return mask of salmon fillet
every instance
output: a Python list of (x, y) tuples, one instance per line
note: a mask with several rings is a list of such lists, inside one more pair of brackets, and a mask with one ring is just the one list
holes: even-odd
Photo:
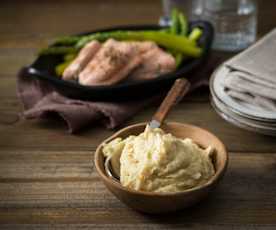
[[(136, 67), (140, 64), (142, 59), (140, 54), (141, 50), (139, 49), (137, 44), (132, 44), (132, 42), (120, 42), (113, 39), (109, 39), (103, 44), (101, 48), (93, 58), (79, 75), (79, 80), (80, 84), (87, 85), (109, 85), (114, 84), (126, 78), (129, 73)], [(146, 43), (148, 44), (144, 44), (143, 49), (148, 49), (148, 47), (153, 45), (150, 43)]]
[(142, 59), (141, 64), (132, 71), (132, 72), (127, 79), (127, 81), (137, 81), (141, 80), (152, 79), (161, 74), (163, 74), (174, 71), (176, 68), (176, 63), (174, 57), (157, 46), (155, 46), (145, 52), (141, 55)]
[(157, 47), (159, 47), (156, 44), (156, 43), (149, 41), (144, 41), (142, 42), (127, 42), (131, 45), (135, 47), (133, 48), (136, 48), (140, 53), (141, 54), (142, 54), (148, 51)]
[(77, 79), (79, 74), (85, 67), (88, 63), (93, 57), (97, 52), (100, 49), (101, 45), (98, 41), (91, 41), (81, 49), (78, 55), (72, 62), (64, 71), (62, 77), (65, 80), (70, 80)]

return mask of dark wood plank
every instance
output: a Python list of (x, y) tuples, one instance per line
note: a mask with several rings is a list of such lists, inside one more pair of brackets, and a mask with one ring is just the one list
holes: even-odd
[(124, 229), (151, 230), (177, 229), (185, 229), (190, 230), (188, 229), (209, 230), (222, 230), (220, 229), (229, 230), (274, 230), (276, 225), (247, 224), (249, 225), (235, 224), (197, 224), (191, 223), (175, 225), (174, 226), (170, 225), (154, 223), (148, 224), (140, 224), (142, 223), (136, 224), (104, 224), (69, 224), (71, 225), (65, 224), (20, 224), (22, 225), (16, 224), (5, 224), (1, 225), (1, 229), (6, 230), (18, 230), (16, 229), (25, 230), (31, 230), (35, 229), (46, 230), (58, 229), (62, 230), (64, 229), (68, 230), (79, 229), (83, 230), (98, 229), (108, 229), (119, 230)]
[(92, 174), (93, 168), (93, 151), (43, 151), (39, 150), (35, 151), (22, 151), (18, 150), (10, 151), (6, 151), (0, 150), (0, 182), (19, 181), (19, 182), (40, 181), (50, 181), (54, 179), (56, 181), (71, 181), (82, 180), (93, 181), (95, 176)]
[[(122, 0), (118, 1), (60, 0), (40, 1), (28, 0), (26, 1), (2, 1), (0, 9), (0, 158), (0, 229), (140, 229), (169, 229), (173, 228), (188, 229), (276, 229), (276, 186), (275, 182), (276, 144), (275, 139), (255, 134), (234, 127), (219, 118), (208, 103), (208, 93), (199, 91), (188, 98), (173, 110), (167, 119), (182, 122), (188, 122), (208, 129), (218, 135), (225, 143), (228, 149), (231, 150), (229, 168), (224, 179), (217, 189), (209, 198), (193, 208), (178, 213), (160, 217), (143, 215), (130, 210), (109, 193), (99, 179), (93, 167), (93, 152), (99, 143), (114, 132), (106, 130), (99, 126), (91, 128), (74, 137), (66, 133), (64, 124), (59, 121), (24, 121), (16, 115), (22, 110), (15, 93), (16, 81), (15, 76), (21, 67), (32, 62), (39, 48), (46, 46), (54, 37), (119, 24), (131, 24), (156, 23), (161, 13), (161, 1), (132, 1)], [(259, 36), (263, 35), (276, 25), (275, 0), (259, 1)], [(124, 125), (149, 120), (156, 109), (157, 105), (140, 113)]]
[[(16, 116), (19, 110), (17, 102), (13, 101), (6, 101), (3, 105), (0, 101), (0, 130), (1, 134), (0, 143), (0, 148), (9, 149), (33, 149), (37, 148), (42, 149), (61, 150), (65, 150), (70, 148), (76, 150), (95, 150), (98, 145), (106, 138), (111, 135), (114, 131), (104, 129), (99, 125), (90, 128), (76, 135), (71, 135), (67, 133), (66, 128), (63, 122), (58, 120), (48, 120), (26, 121), (22, 120), (16, 121)], [(195, 103), (183, 102), (173, 109), (166, 120), (193, 124), (209, 130), (220, 137), (230, 151), (255, 152), (273, 152), (276, 147), (276, 143), (273, 137), (265, 136), (246, 131), (231, 125), (218, 116), (208, 103)], [(140, 122), (149, 121), (158, 106), (154, 106), (139, 113), (126, 123), (124, 126)]]
[[(158, 19), (162, 12), (162, 8), (161, 1), (156, 0), (150, 1), (143, 0), (137, 1), (129, 1), (125, 0), (115, 1), (109, 0), (104, 2), (83, 0), (77, 2), (72, 0), (46, 1), (40, 2), (32, 0), (26, 1), (3, 1), (0, 10), (0, 34), (24, 34), (28, 33), (33, 34), (50, 34), (61, 35), (75, 33), (103, 27), (124, 24), (134, 24), (157, 23)], [(261, 35), (272, 29), (276, 24), (276, 16), (274, 12), (275, 8), (275, 1), (271, 0), (259, 1), (259, 17), (258, 30)], [(74, 14), (70, 14), (73, 10)]]
[[(52, 34), (61, 35), (80, 32), (102, 27), (124, 24), (134, 24), (157, 23), (161, 12), (161, 2), (157, 0), (151, 1), (128, 1), (124, 0), (120, 1), (115, 1), (110, 0), (106, 1), (45, 1), (41, 2), (33, 1), (17, 1), (15, 6), (13, 2), (5, 1), (2, 5), (0, 12), (0, 34), (6, 33), (13, 34), (23, 33), (40, 34)], [(15, 26), (13, 30), (11, 30), (11, 26)], [(72, 16), (72, 10), (74, 13)]]
[(161, 216), (152, 216), (140, 214), (126, 208), (112, 208), (101, 206), (102, 208), (91, 207), (91, 208), (80, 207), (66, 208), (60, 208), (56, 207), (52, 208), (4, 208), (0, 209), (0, 224), (14, 223), (21, 224), (40, 224), (44, 223), (61, 224), (73, 224), (77, 223), (82, 224), (90, 223), (95, 224), (102, 224), (111, 223), (115, 225), (146, 224), (158, 223), (167, 226), (171, 228), (188, 224), (194, 224), (199, 223), (202, 225), (222, 224), (220, 225), (249, 224), (268, 224), (276, 226), (275, 223), (275, 212), (273, 208), (270, 204), (254, 202), (255, 206), (248, 205), (250, 202), (237, 201), (233, 203), (221, 200), (212, 200), (213, 204), (217, 202), (224, 203), (223, 205), (209, 205), (207, 209), (202, 206), (193, 207), (188, 210), (169, 215), (165, 218)]
[(15, 50), (19, 49), (33, 49), (45, 47), (51, 43), (56, 37), (53, 35), (46, 35), (48, 34), (43, 35), (37, 34), (23, 33), (19, 33), (11, 36), (10, 34), (1, 34), (0, 39), (0, 49), (6, 50), (9, 49)]
[[(1, 166), (6, 165), (1, 171), (0, 188), (0, 223), (80, 223), (103, 224), (108, 222), (116, 224), (155, 223), (171, 226), (183, 226), (188, 223), (212, 225), (221, 224), (276, 224), (276, 199), (275, 195), (276, 189), (275, 178), (276, 154), (238, 153), (230, 153), (229, 167), (224, 179), (214, 193), (207, 199), (200, 204), (192, 208), (164, 218), (156, 216), (147, 216), (134, 212), (127, 208), (106, 190), (96, 173), (92, 168), (91, 156), (86, 152), (66, 152), (62, 153), (43, 151), (22, 152), (2, 152)], [(27, 174), (19, 174), (27, 167)], [(70, 168), (78, 173), (73, 176)], [(60, 176), (65, 179), (63, 181), (57, 180)], [(43, 167), (48, 168), (47, 173), (45, 168), (41, 171)], [(17, 168), (18, 172), (10, 168)], [(83, 180), (88, 174), (89, 178)], [(40, 174), (44, 169), (45, 174)], [(49, 156), (49, 162), (45, 159)], [(5, 182), (5, 178), (11, 180)], [(24, 177), (29, 181), (23, 181)], [(39, 155), (42, 157), (40, 162)]]
[(1, 67), (0, 75), (0, 79), (7, 77), (11, 77), (14, 82), (15, 78), (15, 77), (21, 67), (31, 64), (34, 60), (36, 56), (35, 56), (37, 52), (37, 49), (24, 48), (20, 49), (21, 48), (15, 49), (8, 48), (6, 49), (0, 49), (0, 69)]

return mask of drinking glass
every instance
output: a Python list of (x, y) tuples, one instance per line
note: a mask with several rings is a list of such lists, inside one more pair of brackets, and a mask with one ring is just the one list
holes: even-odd
[(169, 25), (169, 15), (171, 10), (175, 7), (184, 12), (190, 20), (194, 20), (199, 19), (209, 21), (213, 26), (215, 30), (215, 37), (213, 45), (213, 48), (217, 50), (232, 51), (239, 51), (246, 48), (256, 40), (257, 28), (257, 8), (258, 8), (256, 0), (186, 0), (163, 0), (164, 16), (160, 19), (160, 24), (165, 25)]

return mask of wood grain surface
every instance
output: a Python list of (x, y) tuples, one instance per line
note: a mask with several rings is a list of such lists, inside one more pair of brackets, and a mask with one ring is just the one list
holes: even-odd
[[(223, 121), (213, 110), (208, 101), (208, 90), (201, 90), (190, 95), (169, 114), (168, 120), (191, 123), (209, 130), (221, 138), (230, 152), (229, 167), (224, 179), (215, 192), (206, 200), (194, 207), (177, 213), (161, 216), (151, 216), (138, 213), (129, 209), (107, 191), (94, 170), (93, 159), (96, 146), (115, 131), (105, 130), (100, 126), (91, 127), (77, 135), (69, 135), (61, 121), (25, 121), (17, 115), (23, 109), (16, 97), (16, 74), (19, 68), (32, 62), (38, 49), (45, 46), (57, 36), (121, 24), (155, 23), (161, 13), (161, 1), (94, 0), (82, 0), (78, 1), (68, 0), (31, 1), (1, 1), (0, 14), (0, 162), (0, 229), (166, 229), (199, 229), (203, 230), (218, 229), (276, 229), (276, 143), (275, 138), (263, 136), (239, 129)], [(259, 36), (276, 26), (276, 2), (271, 0), (259, 1)], [(149, 120), (159, 105), (154, 105), (135, 116), (124, 125)]]

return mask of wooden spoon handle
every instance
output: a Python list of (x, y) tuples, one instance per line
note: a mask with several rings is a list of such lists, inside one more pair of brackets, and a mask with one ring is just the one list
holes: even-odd
[(172, 106), (176, 104), (182, 99), (184, 95), (186, 95), (190, 87), (190, 82), (187, 80), (183, 78), (178, 78), (174, 83), (172, 87), (168, 93), (160, 106), (157, 111), (154, 115), (152, 119), (153, 120), (155, 120), (161, 124), (165, 118), (172, 107)]

